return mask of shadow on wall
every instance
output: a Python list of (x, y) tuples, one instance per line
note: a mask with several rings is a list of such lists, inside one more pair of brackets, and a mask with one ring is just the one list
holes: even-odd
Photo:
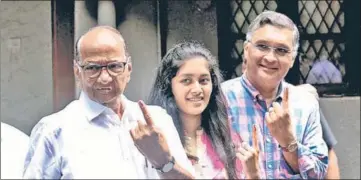
[(93, 18), (94, 19), (98, 19), (98, 12), (97, 14), (98, 8), (98, 1), (96, 0), (85, 0), (84, 3), (85, 1), (85, 6), (89, 16)]
[[(120, 26), (126, 19), (126, 16), (131, 8), (130, 6), (136, 6), (136, 5), (141, 3), (143, 1), (139, 0), (113, 0), (114, 5), (116, 14), (116, 27)], [(98, 19), (98, 0), (86, 0), (85, 2), (85, 6), (87, 10), (89, 16), (96, 20)], [(143, 11), (141, 11), (136, 14), (139, 16), (141, 16), (141, 19), (146, 19), (150, 21), (148, 22), (152, 22), (152, 17), (146, 16), (144, 15)], [(155, 7), (150, 7), (153, 8)]]

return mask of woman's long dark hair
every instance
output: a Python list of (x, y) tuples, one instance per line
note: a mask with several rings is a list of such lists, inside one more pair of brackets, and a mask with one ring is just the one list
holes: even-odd
[(156, 78), (150, 94), (148, 98), (148, 104), (153, 105), (157, 105), (165, 109), (172, 117), (182, 142), (184, 144), (184, 134), (179, 114), (179, 110), (176, 104), (172, 91), (172, 86), (171, 84), (172, 80), (176, 75), (181, 65), (187, 60), (194, 57), (202, 57), (208, 61), (212, 82), (212, 91), (209, 103), (206, 108), (202, 113), (202, 120), (201, 125), (203, 128), (205, 133), (210, 137), (213, 146), (224, 164), (228, 174), (228, 178), (232, 179), (236, 179), (237, 177), (235, 165), (235, 154), (232, 143), (226, 109), (226, 103), (223, 99), (220, 84), (223, 80), (219, 69), (217, 61), (210, 51), (201, 44), (194, 41), (177, 44), (165, 54), (158, 68)]

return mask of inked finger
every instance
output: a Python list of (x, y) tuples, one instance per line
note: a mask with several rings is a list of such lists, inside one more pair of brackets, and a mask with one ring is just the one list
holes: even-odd
[(151, 118), (150, 114), (146, 107), (145, 103), (141, 100), (139, 102), (138, 100), (138, 105), (139, 105), (142, 112), (147, 125), (152, 126), (154, 125), (152, 124), (154, 124), (152, 119)]
[(288, 110), (289, 102), (289, 89), (287, 86), (284, 90), (282, 100), (282, 107), (284, 110)]
[(255, 150), (258, 155), (259, 150), (258, 141), (257, 135), (258, 129), (257, 131), (257, 127), (254, 123), (252, 130), (252, 143), (253, 147)]

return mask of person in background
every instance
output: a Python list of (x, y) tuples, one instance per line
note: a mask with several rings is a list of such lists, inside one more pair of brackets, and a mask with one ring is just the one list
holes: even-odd
[[(189, 159), (192, 163), (196, 172), (196, 178), (203, 179), (242, 179), (246, 178), (255, 179), (264, 178), (258, 163), (258, 147), (252, 147), (246, 142), (242, 143), (237, 134), (231, 133), (230, 126), (226, 110), (226, 105), (220, 87), (222, 79), (216, 60), (209, 50), (199, 43), (193, 41), (178, 44), (169, 50), (162, 60), (157, 72), (156, 78), (149, 97), (149, 104), (156, 105), (165, 108), (170, 115), (171, 115)], [(232, 140), (236, 148), (232, 145)]]
[(162, 108), (154, 106), (146, 106), (141, 100), (137, 103), (127, 99), (123, 94), (132, 72), (132, 62), (126, 47), (125, 41), (119, 31), (111, 27), (105, 26), (98, 26), (91, 29), (78, 39), (75, 48), (74, 73), (82, 89), (79, 99), (73, 101), (62, 110), (41, 119), (32, 130), (30, 138), (30, 148), (26, 156), (24, 178), (29, 179), (154, 179), (162, 178), (167, 179), (192, 179), (194, 170), (187, 158), (174, 125), (171, 118)]
[(342, 74), (330, 60), (328, 60), (327, 56), (323, 55), (322, 55), (319, 60), (316, 60), (313, 65), (311, 69), (307, 78), (306, 83), (311, 84), (317, 84), (338, 83), (342, 83)]
[(26, 134), (12, 126), (5, 123), (1, 122), (1, 179), (21, 179), (23, 173), (24, 163), (29, 143), (29, 138)]

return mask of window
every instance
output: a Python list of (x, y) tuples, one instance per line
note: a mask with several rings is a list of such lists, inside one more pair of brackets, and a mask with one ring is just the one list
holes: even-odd
[[(224, 73), (225, 79), (233, 78), (241, 75), (241, 69), (243, 50), (243, 43), (245, 39), (245, 34), (250, 23), (258, 14), (265, 10), (274, 10), (288, 15), (297, 25), (301, 34), (299, 53), (294, 66), (287, 75), (286, 80), (293, 84), (311, 83), (317, 88), (321, 96), (325, 94), (335, 94), (339, 95), (350, 94), (359, 94), (360, 84), (356, 80), (359, 76), (360, 63), (361, 59), (360, 50), (355, 50), (355, 46), (360, 47), (360, 38), (354, 39), (360, 36), (361, 32), (357, 30), (360, 25), (360, 11), (359, 13), (360, 2), (339, 0), (324, 0), (320, 1), (300, 0), (264, 0), (260, 1), (252, 0), (232, 0), (227, 3), (217, 2), (219, 50), (220, 67)], [(354, 65), (359, 67), (357, 70)]]

